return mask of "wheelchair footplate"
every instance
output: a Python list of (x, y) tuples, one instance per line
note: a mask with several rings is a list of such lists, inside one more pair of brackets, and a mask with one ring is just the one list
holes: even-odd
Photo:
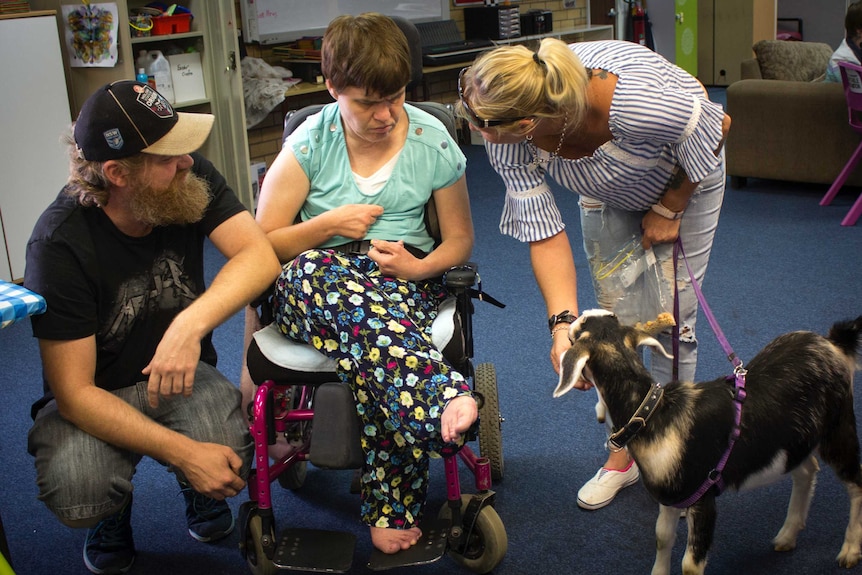
[(322, 530), (297, 528), (295, 529), (286, 529), (282, 534), (277, 544), (273, 564), (280, 569), (312, 572), (345, 573), (350, 570), (352, 563), (356, 538), (352, 533)]
[(421, 565), (433, 563), (440, 559), (447, 551), (447, 533), (451, 522), (447, 519), (434, 518), (423, 521), (420, 527), (422, 535), (417, 544), (406, 550), (400, 551), (394, 554), (386, 554), (381, 551), (374, 549), (367, 565), (370, 570), (377, 571), (382, 571), (398, 567)]

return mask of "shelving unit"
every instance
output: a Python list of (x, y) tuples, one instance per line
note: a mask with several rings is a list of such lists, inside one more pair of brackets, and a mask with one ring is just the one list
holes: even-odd
[[(173, 34), (142, 37), (130, 37), (133, 58), (140, 49), (153, 50), (160, 50), (167, 56), (171, 45), (179, 46), (184, 52), (190, 47), (194, 47), (194, 51), (201, 52), (203, 61), (205, 47), (204, 34), (201, 30)], [(173, 106), (177, 109), (185, 109), (210, 103), (210, 97), (182, 102), (174, 102)], [(212, 93), (208, 80), (208, 75), (204, 75), (206, 94)]]
[[(189, 32), (156, 36), (132, 37), (129, 24), (130, 9), (144, 7), (150, 0), (116, 0), (118, 15), (117, 39), (118, 57), (116, 66), (109, 68), (70, 68), (67, 46), (62, 42), (72, 105), (73, 116), (77, 116), (84, 101), (97, 89), (107, 83), (119, 80), (136, 78), (135, 59), (140, 49), (160, 49), (167, 55), (169, 45), (175, 45), (185, 52), (190, 46), (200, 53), (206, 98), (174, 103), (175, 108), (183, 111), (213, 113), (216, 118), (212, 133), (200, 151), (216, 165), (243, 202), (250, 210), (253, 204), (250, 175), (250, 166), (241, 73), (239, 66), (239, 52), (237, 22), (233, 0), (187, 0), (182, 3), (193, 15)], [(55, 10), (62, 21), (61, 5), (81, 5), (80, 0), (31, 0), (30, 4), (34, 9)]]

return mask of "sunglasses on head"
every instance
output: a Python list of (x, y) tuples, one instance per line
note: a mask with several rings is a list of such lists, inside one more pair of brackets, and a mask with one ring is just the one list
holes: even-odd
[(459, 99), (466, 113), (466, 118), (469, 123), (479, 128), (487, 128), (515, 122), (529, 118), (530, 116), (508, 118), (486, 119), (480, 118), (471, 108), (464, 96), (462, 82), (464, 74), (470, 67), (462, 68), (459, 74), (457, 87)]

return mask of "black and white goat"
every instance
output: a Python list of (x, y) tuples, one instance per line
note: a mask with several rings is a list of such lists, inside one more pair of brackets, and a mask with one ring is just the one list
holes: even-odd
[[(850, 502), (849, 521), (837, 560), (842, 567), (854, 567), (862, 556), (862, 473), (853, 402), (852, 380), (860, 347), (862, 317), (834, 324), (827, 337), (801, 330), (777, 337), (747, 364), (739, 434), (728, 456), (720, 480), (687, 509), (688, 537), (682, 564), (683, 575), (703, 574), (717, 519), (715, 500), (720, 485), (737, 490), (763, 485), (788, 472), (792, 475), (792, 491), (784, 524), (773, 541), (775, 551), (793, 550), (799, 531), (804, 527), (819, 468), (814, 451), (833, 468), (848, 490)], [(563, 355), (560, 380), (553, 397), (567, 393), (582, 379), (596, 386), (613, 422), (622, 433), (623, 442), (638, 465), (645, 489), (661, 504), (656, 526), (657, 552), (652, 575), (667, 575), (670, 571), (670, 557), (682, 508), (699, 491), (726, 452), (735, 426), (734, 380), (723, 377), (709, 382), (655, 384), (644, 366), (637, 348), (647, 344), (668, 355), (649, 331), (620, 324), (614, 315), (601, 309), (584, 312), (568, 330), (572, 348)]]

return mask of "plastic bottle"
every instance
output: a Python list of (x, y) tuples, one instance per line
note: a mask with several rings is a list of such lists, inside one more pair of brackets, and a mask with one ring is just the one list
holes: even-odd
[(147, 71), (149, 76), (154, 76), (156, 85), (156, 90), (172, 104), (175, 102), (170, 65), (167, 59), (160, 50), (153, 50), (148, 53), (150, 58), (150, 63)]
[(148, 76), (144, 67), (139, 67), (137, 71), (136, 80), (139, 82), (144, 83), (148, 83)]
[(147, 50), (141, 49), (135, 61), (135, 65), (136, 69), (142, 68), (146, 71), (150, 63), (150, 58), (148, 54)]

